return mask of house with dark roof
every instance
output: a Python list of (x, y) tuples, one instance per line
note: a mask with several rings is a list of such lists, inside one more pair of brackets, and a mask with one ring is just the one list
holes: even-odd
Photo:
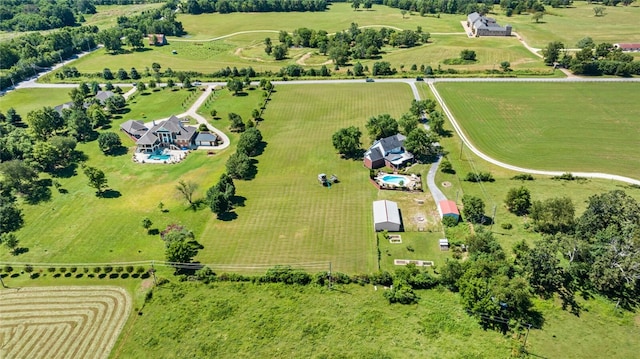
[(148, 35), (149, 45), (152, 46), (162, 46), (167, 44), (167, 42), (166, 37), (162, 34), (150, 34)]
[(467, 20), (467, 25), (471, 30), (476, 37), (483, 36), (511, 36), (511, 32), (512, 28), (510, 24), (503, 27), (498, 24), (494, 18), (488, 17), (481, 15), (477, 12), (472, 12), (474, 13), (469, 14)]
[(139, 121), (128, 121), (122, 124), (120, 128), (131, 137), (136, 140), (136, 152), (149, 153), (153, 153), (162, 148), (170, 148), (177, 149), (192, 148), (197, 133), (196, 128), (189, 126), (185, 126), (180, 119), (175, 116), (171, 116), (168, 120), (162, 121), (148, 129)]
[(364, 159), (364, 164), (367, 168), (372, 169), (380, 168), (386, 166), (395, 169), (402, 167), (408, 163), (412, 162), (414, 158), (413, 154), (406, 150), (403, 145), (406, 138), (403, 134), (398, 134), (375, 141), (369, 149), (365, 152)]
[(636, 52), (640, 51), (640, 43), (617, 43), (613, 46), (618, 49), (619, 49), (624, 52)]

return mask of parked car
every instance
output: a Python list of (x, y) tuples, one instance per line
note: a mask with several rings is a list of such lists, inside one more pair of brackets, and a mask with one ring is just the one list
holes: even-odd
[(374, 79), (370, 78), (368, 78), (367, 77), (366, 82), (374, 82)]

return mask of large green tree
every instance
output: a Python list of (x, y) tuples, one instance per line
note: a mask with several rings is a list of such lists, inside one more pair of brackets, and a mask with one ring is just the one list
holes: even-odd
[(423, 160), (438, 153), (438, 148), (435, 144), (437, 141), (437, 137), (432, 132), (424, 130), (423, 128), (414, 128), (408, 135), (404, 143), (404, 147), (418, 159)]
[(508, 192), (505, 201), (507, 208), (510, 212), (520, 216), (524, 215), (528, 213), (531, 206), (531, 196), (529, 190), (523, 186), (517, 188), (511, 188)]
[(484, 223), (485, 217), (485, 205), (481, 198), (475, 196), (467, 195), (462, 196), (463, 210), (463, 214), (465, 218), (469, 221), (473, 223)]
[(560, 42), (556, 41), (554, 42), (550, 42), (542, 51), (544, 61), (546, 65), (552, 65), (557, 62), (560, 56), (561, 51), (564, 50), (564, 44)]
[(347, 157), (353, 157), (359, 155), (361, 152), (361, 146), (362, 144), (360, 140), (362, 133), (359, 128), (354, 126), (351, 126), (346, 128), (342, 128), (332, 135), (332, 142), (335, 149), (341, 154)]
[(241, 152), (251, 157), (255, 156), (259, 153), (262, 143), (262, 135), (260, 131), (255, 127), (250, 127), (244, 132), (240, 135), (237, 146), (237, 152)]
[(397, 121), (388, 114), (382, 114), (378, 116), (374, 116), (370, 117), (365, 126), (368, 132), (369, 136), (372, 141), (394, 135), (398, 133), (398, 125)]
[(43, 108), (29, 112), (26, 119), (30, 133), (37, 139), (43, 141), (52, 136), (63, 129), (65, 124), (62, 116), (51, 107), (43, 107)]
[(566, 197), (561, 197), (557, 198), (550, 198), (543, 201), (534, 201), (531, 207), (530, 214), (534, 224), (534, 230), (545, 233), (570, 232), (573, 230), (575, 222), (575, 208), (570, 198)]
[(116, 150), (122, 146), (122, 143), (119, 136), (113, 132), (101, 132), (98, 137), (98, 143), (99, 147), (104, 154), (111, 154), (115, 150)]
[(255, 166), (252, 161), (250, 157), (244, 153), (236, 152), (230, 156), (226, 163), (227, 172), (232, 178), (237, 179), (243, 179), (247, 180), (251, 178), (256, 171)]
[(16, 231), (22, 227), (24, 223), (24, 220), (22, 212), (18, 206), (16, 205), (15, 200), (12, 196), (0, 194), (0, 234)]
[(107, 189), (107, 179), (104, 172), (97, 168), (89, 166), (84, 166), (83, 169), (84, 174), (86, 175), (89, 181), (89, 186), (95, 188), (97, 192), (96, 193), (97, 196), (100, 197), (103, 195), (105, 187)]

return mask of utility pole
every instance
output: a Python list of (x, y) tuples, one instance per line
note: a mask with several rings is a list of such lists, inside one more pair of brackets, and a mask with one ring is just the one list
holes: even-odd
[(523, 349), (526, 353), (526, 345), (528, 338), (530, 329), (532, 325), (531, 324), (527, 324), (527, 330), (524, 341), (523, 345)]
[(494, 223), (495, 223), (496, 219), (496, 206), (494, 203), (493, 208), (493, 213), (492, 220), (490, 228), (490, 232), (491, 231)]
[(154, 262), (152, 259), (151, 264), (151, 272), (153, 276), (154, 280), (154, 285), (157, 286), (157, 279), (155, 273)]
[(2, 275), (0, 275), (0, 282), (3, 288), (7, 288), (7, 287), (4, 282), (3, 279)]

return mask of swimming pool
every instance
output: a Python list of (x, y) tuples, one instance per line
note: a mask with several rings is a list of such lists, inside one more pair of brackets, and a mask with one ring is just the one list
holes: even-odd
[(171, 157), (171, 155), (165, 154), (153, 154), (148, 156), (148, 159), (153, 160), (158, 160), (165, 161), (170, 159)]
[(405, 186), (409, 184), (411, 180), (411, 178), (409, 177), (397, 175), (386, 175), (381, 178), (382, 182), (389, 184), (392, 184), (398, 186)]

